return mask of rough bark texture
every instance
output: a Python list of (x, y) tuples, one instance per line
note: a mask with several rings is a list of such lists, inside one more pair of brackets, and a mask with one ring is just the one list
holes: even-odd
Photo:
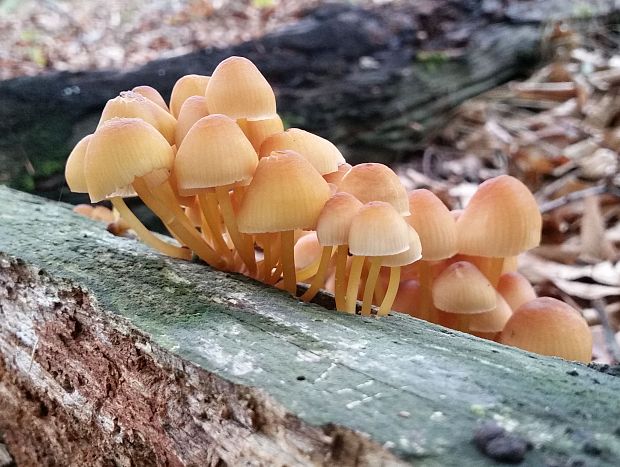
[(0, 187), (0, 430), (18, 465), (395, 465), (404, 464), (453, 466), (493, 464), (472, 442), (474, 434), (484, 421), (495, 421), (532, 445), (525, 455), (525, 465), (563, 465), (580, 460), (589, 465), (616, 465), (620, 454), (620, 379), (574, 363), (532, 355), (428, 324), (403, 315), (392, 315), (380, 320), (342, 315), (313, 304), (302, 304), (283, 293), (237, 276), (214, 271), (205, 266), (161, 257), (134, 240), (110, 236), (99, 223), (73, 215), (69, 207)]
[(513, 0), (509, 1), (431, 0), (397, 5), (386, 5), (371, 11), (348, 5), (329, 4), (302, 17), (298, 23), (257, 40), (223, 49), (209, 49), (183, 56), (154, 62), (135, 70), (51, 74), (30, 78), (20, 78), (0, 83), (0, 163), (5, 183), (57, 199), (64, 182), (61, 172), (70, 149), (78, 139), (94, 129), (104, 103), (122, 91), (141, 84), (154, 85), (167, 97), (176, 79), (187, 73), (210, 74), (219, 61), (230, 55), (244, 55), (256, 62), (276, 90), (280, 112), (288, 124), (319, 133), (339, 144), (351, 162), (367, 161), (388, 162), (409, 158), (419, 146), (420, 137), (445, 120), (449, 110), (462, 101), (526, 71), (539, 59), (546, 27), (553, 19), (572, 18), (575, 26), (590, 25), (598, 18), (608, 18), (617, 11), (615, 3), (604, 0)]

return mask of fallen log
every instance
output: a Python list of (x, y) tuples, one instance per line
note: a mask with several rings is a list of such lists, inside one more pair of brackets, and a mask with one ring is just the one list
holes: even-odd
[(282, 292), (235, 275), (213, 271), (207, 266), (160, 257), (135, 240), (111, 236), (100, 224), (72, 213), (69, 206), (0, 187), (0, 431), (17, 465), (399, 465), (407, 464), (453, 466), (495, 464), (492, 458), (507, 461), (524, 460), (524, 465), (616, 465), (620, 454), (620, 379), (579, 364), (538, 356), (395, 314), (380, 320), (336, 313), (314, 304), (301, 304)]
[[(55, 199), (59, 198), (64, 182), (61, 172), (70, 149), (78, 139), (94, 129), (104, 103), (121, 91), (143, 84), (152, 85), (168, 96), (176, 79), (188, 73), (210, 74), (219, 61), (230, 55), (243, 55), (255, 61), (276, 90), (279, 108), (287, 124), (316, 132), (338, 144), (351, 162), (374, 161), (387, 163), (410, 158), (420, 146), (420, 137), (445, 122), (450, 110), (462, 101), (526, 72), (539, 59), (546, 25), (553, 20), (568, 19), (586, 27), (617, 12), (615, 4), (604, 0), (592, 1), (586, 5), (580, 0), (537, 0), (501, 2), (473, 2), (466, 0), (440, 0), (431, 2), (398, 2), (369, 10), (350, 5), (329, 4), (308, 12), (296, 23), (257, 40), (221, 49), (208, 49), (175, 58), (156, 61), (134, 70), (66, 72), (14, 79), (0, 83), (0, 182)], [(63, 199), (83, 203), (86, 198), (69, 194), (64, 190)]]

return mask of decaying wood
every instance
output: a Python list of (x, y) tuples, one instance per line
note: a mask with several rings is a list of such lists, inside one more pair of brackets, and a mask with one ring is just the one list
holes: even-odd
[(547, 24), (558, 19), (571, 19), (577, 25), (589, 25), (618, 11), (614, 3), (603, 0), (587, 2), (587, 8), (582, 0), (513, 0), (509, 2), (474, 2), (466, 0), (435, 0), (420, 2), (396, 2), (370, 11), (349, 5), (330, 4), (308, 13), (295, 24), (257, 40), (223, 49), (209, 49), (183, 56), (154, 62), (135, 70), (62, 73), (15, 79), (0, 83), (0, 163), (6, 179), (0, 182), (58, 199), (64, 182), (61, 174), (67, 154), (79, 138), (94, 129), (103, 104), (121, 91), (143, 84), (153, 85), (167, 97), (176, 79), (188, 73), (210, 74), (219, 61), (230, 55), (243, 55), (255, 61), (276, 90), (280, 112), (287, 124), (316, 132), (338, 144), (351, 162), (371, 161), (392, 162), (409, 158), (420, 148), (420, 137), (445, 122), (451, 109), (464, 100), (528, 71), (539, 58)]
[[(620, 454), (620, 379), (571, 362), (537, 356), (431, 325), (401, 314), (379, 320), (339, 314), (312, 304), (303, 304), (278, 291), (237, 276), (214, 271), (205, 266), (161, 257), (134, 240), (111, 236), (101, 224), (73, 214), (69, 207), (0, 187), (0, 430), (18, 465), (385, 465), (407, 464), (453, 466), (493, 464), (471, 440), (485, 438), (486, 421), (505, 427), (520, 442), (499, 444), (518, 447), (526, 465), (561, 465), (580, 459), (588, 465), (616, 465)], [(496, 455), (497, 446), (483, 450)]]

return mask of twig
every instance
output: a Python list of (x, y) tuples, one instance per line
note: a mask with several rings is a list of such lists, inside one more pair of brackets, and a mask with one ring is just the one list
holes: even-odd
[(553, 200), (548, 201), (540, 205), (540, 209), (541, 213), (546, 213), (553, 210), (570, 203), (584, 199), (590, 196), (594, 196), (607, 193), (616, 195), (616, 197), (619, 193), (611, 188), (607, 185), (598, 185), (596, 186), (573, 192)]
[(38, 335), (37, 338), (34, 344), (32, 349), (30, 362), (29, 366), (28, 373), (30, 373), (34, 359), (35, 354), (38, 346), (39, 339)]
[(592, 302), (593, 308), (597, 311), (604, 333), (605, 341), (608, 351), (617, 364), (620, 362), (620, 349), (615, 339), (615, 334), (609, 322), (605, 308), (606, 308), (606, 302), (602, 299), (597, 299)]

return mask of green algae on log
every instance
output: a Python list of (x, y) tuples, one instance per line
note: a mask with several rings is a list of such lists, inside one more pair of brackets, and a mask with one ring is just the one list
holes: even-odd
[(574, 363), (533, 355), (396, 314), (379, 320), (335, 313), (313, 304), (299, 303), (284, 293), (238, 276), (214, 271), (205, 266), (159, 256), (135, 240), (111, 236), (100, 224), (73, 214), (67, 205), (52, 202), (0, 187), (0, 430), (18, 465), (44, 465), (54, 461), (63, 465), (134, 464), (143, 465), (206, 465), (251, 463), (255, 465), (494, 465), (494, 461), (478, 450), (472, 439), (491, 420), (532, 445), (524, 454), (524, 465), (561, 465), (581, 459), (586, 465), (616, 465), (620, 454), (620, 379)]

